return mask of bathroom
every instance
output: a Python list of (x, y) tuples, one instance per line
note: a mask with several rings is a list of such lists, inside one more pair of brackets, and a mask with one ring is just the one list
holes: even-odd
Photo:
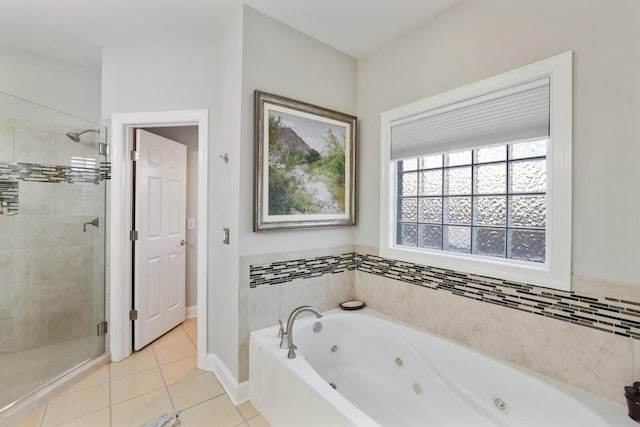
[[(639, 180), (634, 160), (638, 154), (639, 66), (638, 50), (640, 9), (636, 1), (573, 0), (549, 1), (461, 1), (363, 56), (346, 54), (258, 11), (261, 6), (233, 4), (210, 27), (195, 22), (207, 31), (196, 41), (171, 37), (144, 38), (139, 32), (131, 42), (108, 45), (82, 64), (48, 56), (46, 48), (28, 53), (28, 40), (3, 34), (3, 40), (17, 40), (12, 47), (0, 47), (0, 91), (100, 123), (108, 131), (99, 135), (113, 138), (112, 114), (208, 110), (206, 221), (205, 297), (198, 296), (198, 311), (206, 317), (204, 345), (198, 345), (199, 368), (214, 371), (234, 404), (248, 399), (249, 359), (249, 333), (284, 320), (297, 305), (312, 304), (322, 311), (334, 308), (342, 301), (355, 298), (365, 301), (368, 307), (489, 354), (566, 382), (624, 406), (623, 387), (640, 378), (640, 348), (638, 339), (613, 333), (605, 324), (599, 329), (418, 286), (355, 267), (357, 260), (380, 252), (380, 116), (383, 112), (572, 50), (573, 54), (573, 121), (571, 291), (580, 296), (640, 304), (637, 261), (640, 253), (633, 230), (640, 197), (632, 185)], [(257, 89), (358, 116), (356, 226), (308, 230), (253, 232), (254, 93)], [(330, 274), (266, 286), (251, 282), (250, 272), (280, 261), (328, 259), (336, 261), (353, 253), (354, 264)], [(110, 229), (99, 229), (106, 233), (105, 318), (111, 324), (103, 346), (109, 352), (113, 333)], [(222, 243), (222, 229), (229, 228), (230, 245)], [(287, 59), (274, 59), (273, 47)], [(105, 190), (108, 213), (111, 188)], [(68, 25), (62, 20), (42, 27)], [(3, 25), (4, 31), (23, 29)], [(218, 156), (228, 154), (228, 164)], [(536, 294), (546, 290), (535, 286)], [(77, 125), (77, 129), (96, 128)]]

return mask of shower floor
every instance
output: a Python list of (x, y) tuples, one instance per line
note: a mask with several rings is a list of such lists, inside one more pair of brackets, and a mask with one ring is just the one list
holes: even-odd
[(0, 355), (0, 400), (0, 409), (34, 391), (66, 371), (102, 353), (100, 346), (96, 337), (88, 337), (15, 353)]

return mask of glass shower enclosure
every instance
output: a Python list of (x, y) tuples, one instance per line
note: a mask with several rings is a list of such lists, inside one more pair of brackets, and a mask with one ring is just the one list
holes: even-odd
[(105, 351), (104, 323), (105, 313), (105, 181), (108, 177), (108, 168), (99, 143), (106, 140), (106, 129), (98, 124), (0, 92), (0, 414), (18, 401)]

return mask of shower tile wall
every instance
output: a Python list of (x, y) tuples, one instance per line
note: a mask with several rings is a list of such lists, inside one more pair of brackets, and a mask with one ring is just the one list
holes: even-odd
[[(93, 268), (96, 258), (96, 239), (103, 235), (90, 226), (86, 233), (82, 233), (82, 225), (95, 217), (97, 212), (101, 212), (104, 202), (101, 198), (103, 181), (98, 180), (98, 184), (89, 182), (32, 182), (6, 175), (6, 168), (0, 168), (0, 181), (17, 182), (19, 206), (17, 215), (0, 214), (0, 355), (63, 342), (94, 334), (98, 319), (93, 319), (97, 310), (92, 305), (97, 281), (102, 281), (100, 269)], [(95, 169), (99, 177), (99, 164), (94, 137), (78, 144), (66, 139), (64, 128), (30, 128), (30, 124), (3, 119), (0, 123), (0, 165), (21, 165), (64, 166)]]

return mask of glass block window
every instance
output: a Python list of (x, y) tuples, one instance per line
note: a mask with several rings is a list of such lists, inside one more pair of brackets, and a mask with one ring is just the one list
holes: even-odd
[(568, 291), (571, 287), (572, 217), (572, 52), (565, 53), (383, 112), (380, 116), (380, 171), (379, 254), (384, 257), (410, 263)]
[(548, 138), (497, 146), (485, 147), (396, 161), (397, 187), (396, 244), (402, 246), (511, 259), (540, 263), (544, 263), (546, 250), (547, 160)]

